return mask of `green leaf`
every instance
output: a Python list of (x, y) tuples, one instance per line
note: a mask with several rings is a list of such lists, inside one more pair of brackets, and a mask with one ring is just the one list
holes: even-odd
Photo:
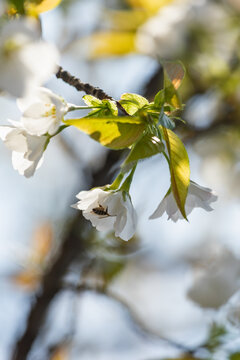
[(166, 144), (169, 156), (170, 162), (171, 186), (173, 194), (179, 209), (184, 218), (187, 220), (185, 209), (185, 205), (190, 179), (190, 173), (189, 160), (187, 152), (182, 142), (175, 133), (168, 129), (161, 127)]
[(165, 92), (163, 89), (159, 91), (156, 95), (154, 99), (154, 105), (159, 111), (163, 107), (165, 100)]
[(103, 103), (109, 111), (111, 115), (116, 116), (118, 116), (118, 111), (117, 106), (115, 102), (110, 100), (103, 100)]
[(166, 128), (171, 129), (169, 130), (173, 130), (175, 127), (175, 123), (164, 113), (161, 115), (160, 113), (159, 120), (159, 124)]
[(178, 93), (171, 82), (166, 73), (164, 73), (164, 78), (165, 96), (165, 101), (176, 108), (177, 109), (181, 109), (182, 106), (180, 98)]
[(238, 353), (231, 354), (229, 358), (229, 360), (240, 360), (240, 352), (236, 352)]
[(223, 325), (215, 323), (213, 323), (210, 329), (207, 342), (204, 345), (204, 347), (208, 349), (209, 351), (213, 353), (217, 348), (223, 344), (224, 340), (223, 338), (226, 333), (227, 333), (225, 328)]
[(132, 147), (131, 151), (122, 166), (123, 171), (127, 171), (136, 164), (137, 161), (140, 160), (148, 158), (160, 153), (164, 150), (164, 145), (160, 140), (159, 138), (150, 134), (146, 134)]
[(15, 7), (17, 13), (24, 16), (25, 12), (24, 0), (8, 0), (8, 2), (10, 6), (14, 6), (14, 9)]
[(89, 106), (96, 107), (96, 109), (95, 109), (88, 114), (87, 117), (99, 117), (112, 116), (116, 116), (118, 115), (118, 111), (116, 103), (114, 101), (106, 99), (102, 100), (100, 100), (97, 98), (91, 95), (87, 95), (83, 96), (83, 98), (84, 102)]
[(82, 97), (83, 101), (87, 104), (85, 105), (92, 106), (94, 107), (95, 106), (97, 107), (102, 105), (102, 101), (99, 99), (91, 95), (85, 95), (84, 97), (83, 95), (83, 99)]
[(139, 117), (132, 117), (116, 117), (94, 118), (95, 117), (88, 118), (88, 117), (77, 119), (71, 119), (63, 121), (67, 125), (72, 125), (91, 136), (95, 140), (102, 144), (104, 146), (114, 149), (120, 149), (128, 147), (138, 140), (141, 135), (145, 129), (146, 125)]
[(137, 94), (126, 93), (121, 96), (121, 98), (120, 103), (127, 112), (129, 115), (133, 115), (139, 110), (143, 108), (144, 106), (149, 105), (149, 103), (147, 99)]

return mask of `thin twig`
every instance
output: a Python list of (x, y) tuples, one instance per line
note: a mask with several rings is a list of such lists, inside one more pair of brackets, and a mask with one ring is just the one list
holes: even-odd
[(61, 79), (65, 82), (74, 87), (75, 87), (76, 90), (85, 92), (86, 94), (95, 96), (97, 98), (101, 100), (106, 99), (110, 100), (115, 101), (117, 106), (119, 110), (121, 110), (123, 114), (127, 116), (129, 115), (118, 101), (115, 100), (101, 89), (93, 86), (88, 83), (84, 83), (78, 78), (77, 78), (69, 73), (69, 72), (65, 70), (64, 70), (60, 65), (56, 74), (56, 77)]
[(169, 345), (180, 350), (185, 354), (192, 355), (195, 351), (195, 349), (191, 349), (179, 343), (165, 337), (157, 333), (147, 326), (139, 317), (135, 310), (130, 306), (128, 302), (119, 295), (115, 293), (111, 290), (101, 286), (95, 286), (89, 285), (85, 283), (82, 283), (76, 286), (69, 284), (65, 284), (63, 288), (76, 292), (89, 291), (98, 293), (107, 297), (113, 300), (122, 306), (127, 313), (130, 321), (136, 331), (140, 334), (151, 338), (159, 341), (165, 342)]

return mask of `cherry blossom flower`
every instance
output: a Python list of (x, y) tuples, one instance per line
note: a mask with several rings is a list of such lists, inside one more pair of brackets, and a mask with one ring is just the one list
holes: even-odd
[[(209, 204), (217, 200), (217, 196), (211, 189), (203, 187), (192, 181), (191, 181), (188, 189), (188, 193), (185, 205), (185, 209), (186, 215), (189, 215), (193, 209), (198, 207), (209, 211), (213, 210)], [(165, 211), (168, 215), (168, 218), (176, 222), (180, 219), (184, 219), (178, 207), (173, 195), (172, 191), (168, 191), (168, 192), (157, 208), (154, 212), (150, 217), (150, 219), (154, 219), (162, 216)]]
[(225, 247), (221, 246), (213, 254), (210, 253), (207, 258), (204, 257), (203, 264), (199, 261), (202, 266), (197, 269), (192, 284), (188, 290), (187, 294), (189, 298), (203, 308), (212, 308), (217, 309), (226, 303), (231, 297), (234, 294), (239, 290), (240, 284), (240, 263), (238, 258), (230, 251)]
[(22, 99), (18, 99), (17, 103), (19, 108), (22, 112), (21, 122), (26, 130), (29, 134), (39, 136), (47, 133), (51, 135), (55, 134), (58, 129), (63, 117), (67, 112), (69, 108), (68, 104), (59, 96), (55, 94), (50, 90), (46, 88), (40, 87), (30, 96)]
[(37, 168), (41, 166), (43, 158), (43, 153), (46, 147), (49, 140), (48, 136), (33, 136), (28, 133), (20, 122), (17, 122), (9, 120), (12, 126), (0, 126), (0, 137), (4, 142), (7, 147), (12, 151), (12, 164), (14, 169), (18, 171), (20, 175), (23, 175), (28, 178), (32, 176)]
[(119, 191), (115, 192), (111, 191), (105, 191), (99, 188), (95, 188), (89, 191), (81, 191), (76, 197), (80, 200), (73, 207), (82, 211), (83, 215), (86, 219), (91, 221), (92, 225), (99, 231), (105, 231), (114, 230), (116, 236), (126, 241), (130, 239), (134, 235), (136, 227), (136, 214), (129, 195), (125, 192)]
[(59, 57), (58, 52), (54, 45), (46, 43), (46, 42), (40, 39), (40, 35), (37, 23), (34, 19), (21, 18), (8, 21), (2, 27), (0, 33), (0, 89), (7, 92), (16, 97), (24, 97), (36, 87), (44, 83), (53, 73), (57, 68), (56, 64)]

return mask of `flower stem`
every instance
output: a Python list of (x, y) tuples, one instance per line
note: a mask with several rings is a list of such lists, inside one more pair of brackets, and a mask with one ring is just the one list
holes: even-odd
[(121, 190), (126, 192), (129, 193), (129, 190), (132, 182), (133, 176), (137, 166), (137, 163), (132, 169), (129, 175), (125, 180), (122, 185), (120, 189)]
[(170, 160), (165, 151), (162, 151), (162, 152), (168, 163), (170, 169)]
[(110, 186), (110, 189), (113, 190), (117, 190), (119, 187), (121, 183), (124, 176), (124, 175), (121, 171), (116, 178)]
[(57, 132), (52, 135), (49, 135), (49, 139), (57, 135), (61, 132), (66, 128), (70, 126), (68, 125), (62, 125), (58, 128)]
[(68, 112), (77, 110), (81, 110), (92, 109), (101, 108), (101, 106), (77, 106), (70, 104), (72, 105), (68, 108)]

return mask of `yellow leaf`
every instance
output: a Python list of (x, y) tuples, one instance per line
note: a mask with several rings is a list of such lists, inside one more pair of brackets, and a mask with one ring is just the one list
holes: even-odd
[(185, 74), (185, 71), (183, 65), (179, 62), (167, 62), (165, 63), (164, 64), (164, 68), (175, 89), (177, 90), (179, 87), (180, 86)]
[[(176, 88), (179, 84), (180, 86), (179, 81), (181, 79), (175, 78), (173, 67), (171, 68), (171, 72), (170, 70), (170, 66), (169, 69), (168, 68), (170, 74), (169, 75), (164, 65), (164, 82), (165, 100), (166, 102), (172, 105), (177, 109), (181, 109), (182, 106), (180, 97), (178, 92)], [(172, 78), (169, 77), (171, 76)]]
[(69, 350), (68, 346), (65, 346), (63, 345), (54, 350), (53, 354), (51, 355), (50, 360), (65, 360), (69, 359)]
[(107, 20), (111, 22), (111, 26), (114, 30), (125, 31), (130, 31), (137, 30), (138, 27), (147, 20), (148, 16), (147, 16), (146, 12), (141, 9), (134, 9), (132, 10), (110, 10), (106, 12), (105, 16)]
[(135, 32), (99, 32), (91, 35), (80, 40), (75, 41), (66, 49), (76, 51), (83, 54), (87, 58), (92, 60), (94, 59), (112, 56), (119, 56), (127, 54), (136, 51), (135, 44)]
[(33, 244), (31, 260), (34, 264), (35, 265), (42, 265), (50, 251), (51, 251), (53, 242), (53, 233), (51, 225), (47, 223), (45, 223), (37, 228), (34, 233), (33, 236)]
[(22, 271), (11, 276), (11, 280), (17, 285), (31, 291), (35, 289), (39, 283), (39, 282), (41, 278), (41, 274), (35, 270), (30, 268)]
[(141, 8), (148, 12), (155, 14), (160, 8), (165, 6), (174, 1), (172, 0), (127, 0), (130, 6), (136, 8)]
[(133, 144), (142, 134), (146, 126), (138, 117), (132, 117), (120, 117), (92, 118), (87, 118), (64, 120), (65, 124), (74, 126), (89, 135), (95, 140), (99, 142), (104, 146), (114, 149), (120, 149), (125, 148)]
[(170, 130), (165, 128), (166, 127), (161, 127), (163, 132), (164, 138), (166, 142), (168, 152), (170, 161), (171, 184), (171, 188), (175, 199), (179, 209), (183, 217), (187, 220), (185, 209), (185, 204), (188, 191), (188, 188), (190, 180), (190, 173), (189, 160), (187, 152), (182, 142), (176, 134)]
[(41, 13), (44, 12), (51, 10), (58, 6), (62, 0), (34, 0), (36, 1), (31, 0), (27, 0), (26, 2), (25, 0), (25, 5), (26, 13), (31, 16), (36, 16)]
[(16, 284), (25, 288), (28, 290), (34, 290), (40, 282), (44, 269), (45, 262), (46, 258), (52, 249), (53, 241), (53, 234), (51, 224), (46, 223), (36, 228), (35, 232), (34, 232), (28, 258), (26, 261), (25, 268), (12, 276), (11, 275), (11, 280)]

